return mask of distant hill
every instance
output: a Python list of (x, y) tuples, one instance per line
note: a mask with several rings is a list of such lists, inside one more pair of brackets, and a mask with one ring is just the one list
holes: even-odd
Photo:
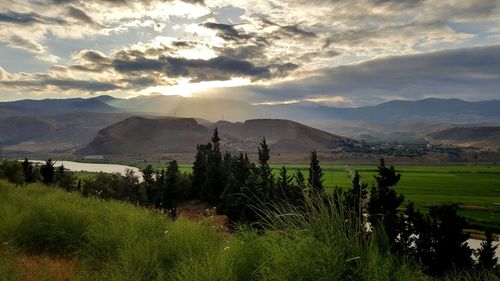
[(173, 153), (194, 152), (197, 144), (207, 143), (210, 139), (214, 126), (218, 127), (224, 148), (233, 151), (244, 151), (255, 152), (262, 137), (266, 138), (274, 152), (307, 152), (313, 149), (326, 150), (342, 148), (348, 145), (357, 143), (356, 141), (324, 132), (289, 120), (262, 119), (256, 120), (249, 120), (242, 123), (233, 123), (225, 121), (221, 121), (214, 124), (202, 124), (192, 118), (158, 118), (154, 119), (148, 118), (132, 117), (103, 129), (91, 143), (76, 153), (86, 155), (142, 155), (164, 153)]
[(428, 135), (429, 139), (434, 142), (459, 145), (466, 146), (474, 146), (496, 148), (500, 148), (500, 126), (485, 126), (483, 127), (459, 127), (451, 128), (439, 131)]
[(0, 102), (0, 111), (4, 108), (9, 108), (13, 110), (29, 112), (31, 115), (36, 114), (56, 114), (72, 112), (98, 112), (103, 113), (118, 112), (119, 110), (101, 101), (97, 98), (86, 99), (80, 98), (71, 98), (69, 99), (53, 99), (33, 100), (29, 99), (7, 102)]
[(125, 112), (136, 115), (151, 115), (193, 118), (202, 118), (214, 122), (218, 120), (225, 120), (233, 122), (259, 118), (292, 120), (310, 125), (328, 121), (390, 122), (413, 121), (420, 121), (437, 123), (448, 122), (467, 124), (487, 122), (500, 122), (500, 101), (496, 100), (487, 101), (471, 102), (455, 99), (443, 99), (431, 98), (414, 101), (395, 100), (373, 106), (355, 107), (330, 107), (312, 103), (304, 103), (273, 105), (255, 105), (240, 101), (225, 99), (199, 97), (189, 98), (178, 96), (157, 95), (141, 96), (129, 99), (121, 99), (108, 96), (101, 96), (85, 99), (80, 98), (66, 99), (25, 100), (0, 103), (0, 118), (9, 112), (13, 114), (29, 110), (31, 114), (58, 114), (68, 112), (98, 112), (102, 113), (119, 112)]
[(0, 145), (3, 151), (10, 152), (61, 152), (70, 151), (88, 144), (97, 134), (99, 130), (105, 127), (129, 117), (129, 115), (124, 114), (75, 112), (77, 113), (67, 113), (55, 115), (29, 116), (14, 116), (4, 119), (0, 119)]

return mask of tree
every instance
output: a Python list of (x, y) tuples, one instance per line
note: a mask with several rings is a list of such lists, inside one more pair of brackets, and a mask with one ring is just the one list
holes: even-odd
[(370, 194), (370, 200), (368, 204), (368, 208), (370, 221), (373, 227), (382, 226), (387, 234), (389, 242), (394, 247), (401, 226), (398, 214), (398, 210), (404, 200), (404, 196), (397, 194), (393, 187), (399, 182), (401, 175), (395, 171), (394, 166), (387, 167), (383, 158), (381, 158), (378, 167), (378, 175), (373, 176), (377, 182), (377, 186), (372, 186)]
[(467, 224), (465, 219), (457, 214), (457, 205), (439, 205), (430, 207), (429, 214), (421, 222), (416, 224), (416, 229), (415, 252), (417, 258), (424, 266), (429, 274), (434, 275), (440, 275), (449, 271), (458, 270), (470, 270), (472, 267), (472, 261), (471, 257), (472, 251), (467, 244), (468, 234), (463, 231)]
[(40, 173), (42, 177), (42, 182), (45, 184), (49, 184), (53, 183), (55, 179), (54, 174), (55, 176), (55, 167), (54, 169), (55, 162), (52, 161), (52, 159), (48, 159), (45, 163), (45, 164), (40, 167)]
[(24, 177), (24, 181), (27, 183), (31, 183), (35, 182), (37, 178), (37, 174), (32, 163), (28, 161), (28, 160), (26, 157), (22, 164)]
[(356, 171), (353, 178), (352, 183), (352, 188), (345, 192), (345, 196), (344, 200), (345, 208), (348, 213), (355, 221), (360, 223), (361, 227), (363, 220), (363, 213), (365, 209), (366, 200), (367, 196), (367, 184), (361, 182), (359, 173)]
[(8, 180), (10, 182), (16, 184), (16, 185), (21, 184), (24, 182), (24, 177), (22, 163), (16, 160), (11, 161), (9, 160), (3, 160), (0, 164), (0, 178), (4, 178)]
[(316, 149), (311, 152), (310, 161), (309, 174), (308, 183), (311, 189), (311, 193), (315, 195), (323, 194), (324, 190), (323, 181), (324, 174), (320, 166), (320, 163), (318, 159), (317, 153)]
[(258, 150), (258, 164), (259, 169), (260, 181), (261, 190), (263, 191), (264, 195), (263, 201), (266, 202), (273, 198), (273, 193), (274, 180), (273, 176), (272, 171), (269, 164), (270, 156), (270, 149), (266, 142), (266, 138), (263, 138), (260, 143)]
[(220, 149), (220, 139), (217, 128), (215, 128), (211, 141), (211, 149), (208, 154), (207, 161), (207, 173), (206, 180), (203, 187), (203, 199), (209, 203), (215, 205), (219, 204), (220, 197), (224, 189), (226, 180), (225, 174), (223, 166), (222, 155)]
[(486, 240), (481, 243), (481, 248), (477, 250), (476, 254), (477, 260), (477, 266), (479, 270), (491, 270), (495, 269), (497, 265), (498, 259), (495, 254), (497, 249), (498, 245), (493, 246), (493, 237), (492, 232), (488, 230), (485, 234)]
[(54, 181), (59, 187), (63, 188), (67, 191), (72, 191), (74, 188), (74, 183), (75, 179), (73, 173), (69, 171), (66, 170), (62, 164), (57, 170), (55, 173), (55, 177)]
[(180, 192), (179, 187), (180, 173), (176, 159), (171, 161), (170, 161), (166, 171), (165, 185), (166, 187), (165, 191), (163, 194), (163, 205), (165, 209), (173, 220), (177, 217), (176, 211), (176, 207), (180, 200)]
[(233, 224), (244, 221), (244, 212), (249, 199), (244, 194), (244, 189), (246, 188), (247, 182), (250, 176), (253, 165), (249, 160), (247, 154), (240, 153), (233, 157), (230, 172), (226, 186), (221, 198), (221, 203), (218, 207), (219, 211), (227, 216), (230, 222)]
[(305, 178), (303, 174), (300, 170), (298, 170), (294, 177), (295, 179), (296, 185), (302, 189), (302, 190), (306, 188), (306, 182)]
[(203, 188), (207, 179), (207, 161), (208, 155), (211, 150), (211, 144), (206, 145), (197, 145), (197, 153), (195, 157), (195, 161), (193, 162), (192, 173), (192, 187), (193, 197), (198, 198), (202, 198), (204, 197), (202, 193)]
[(154, 192), (155, 178), (154, 179), (155, 172), (152, 166), (153, 165), (149, 165), (142, 169), (141, 168), (141, 172), (143, 180), (143, 184), (144, 186), (148, 204), (149, 204), (153, 203), (154, 197), (155, 196)]

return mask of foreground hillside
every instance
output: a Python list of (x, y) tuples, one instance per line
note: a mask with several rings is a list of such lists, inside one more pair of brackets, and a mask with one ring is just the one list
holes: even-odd
[(209, 139), (213, 128), (218, 127), (224, 148), (233, 151), (255, 151), (264, 135), (274, 152), (309, 152), (312, 147), (322, 151), (345, 148), (354, 145), (360, 145), (357, 141), (347, 138), (334, 135), (290, 120), (272, 119), (256, 119), (233, 123), (225, 121), (220, 121), (214, 124), (191, 118), (153, 118), (131, 117), (101, 130), (94, 140), (84, 148), (78, 151), (78, 154), (89, 155), (147, 155), (165, 153), (172, 153), (195, 152), (196, 144), (205, 143)]
[[(0, 280), (64, 280), (69, 277), (74, 280), (306, 280), (429, 280), (425, 276), (402, 260), (396, 260), (387, 253), (380, 239), (376, 239), (365, 245), (356, 238), (345, 235), (348, 230), (338, 217), (319, 212), (320, 223), (297, 220), (285, 229), (278, 230), (271, 220), (264, 235), (242, 230), (230, 235), (219, 233), (208, 223), (194, 223), (181, 218), (174, 222), (155, 212), (123, 203), (86, 198), (77, 194), (39, 185), (17, 187), (0, 181), (0, 257)], [(37, 266), (26, 272), (26, 260), (42, 260), (45, 267), (36, 272)], [(474, 280), (472, 276), (462, 276), (459, 280)], [(25, 274), (32, 274), (38, 278), (33, 279)], [(458, 280), (451, 276), (449, 280)]]

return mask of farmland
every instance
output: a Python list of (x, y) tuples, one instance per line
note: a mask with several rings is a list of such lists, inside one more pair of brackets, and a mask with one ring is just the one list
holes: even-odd
[[(440, 203), (456, 203), (461, 206), (460, 211), (475, 227), (492, 227), (500, 231), (500, 213), (499, 209), (500, 197), (500, 165), (471, 165), (461, 164), (459, 165), (396, 165), (396, 170), (403, 175), (395, 190), (402, 193), (407, 201), (412, 201), (422, 211), (426, 210), (429, 205)], [(325, 174), (324, 179), (325, 186), (330, 189), (336, 186), (348, 189), (351, 185), (350, 171), (358, 170), (363, 180), (371, 186), (375, 181), (373, 177), (376, 172), (376, 165), (321, 164)], [(284, 164), (290, 173), (294, 173), (299, 170), (307, 177), (308, 166), (304, 164)], [(181, 171), (191, 173), (191, 164), (181, 165)], [(282, 165), (275, 164), (271, 166), (276, 176)]]

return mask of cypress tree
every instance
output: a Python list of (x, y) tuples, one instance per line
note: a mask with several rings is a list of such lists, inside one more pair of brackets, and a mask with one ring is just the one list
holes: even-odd
[(220, 139), (217, 128), (215, 128), (211, 141), (211, 149), (208, 154), (207, 161), (207, 177), (203, 188), (204, 200), (211, 204), (216, 205), (219, 203), (220, 197), (224, 189), (226, 180), (224, 171), (222, 155), (220, 149)]
[(345, 201), (344, 201), (346, 208), (347, 212), (356, 220), (361, 223), (363, 219), (362, 218), (363, 212), (365, 208), (365, 203), (367, 196), (367, 184), (361, 182), (359, 173), (356, 171), (353, 178), (352, 183), (352, 188), (345, 193)]
[(197, 145), (197, 152), (195, 157), (195, 161), (193, 162), (192, 173), (192, 197), (201, 199), (205, 197), (202, 193), (203, 188), (207, 179), (207, 162), (208, 154), (211, 149), (211, 145)]
[(268, 200), (273, 198), (273, 193), (274, 179), (272, 174), (272, 170), (269, 165), (270, 155), (270, 149), (266, 142), (265, 138), (263, 138), (260, 143), (258, 150), (258, 161), (259, 165), (260, 183), (261, 189), (264, 195), (263, 202), (267, 202)]
[(308, 183), (311, 190), (311, 194), (316, 195), (322, 194), (324, 191), (323, 180), (324, 174), (320, 166), (320, 163), (318, 159), (317, 153), (316, 149), (311, 152), (310, 160), (309, 173)]
[(306, 187), (306, 181), (304, 176), (300, 169), (299, 169), (295, 175), (295, 179), (296, 185), (302, 189), (305, 189)]
[(149, 204), (153, 203), (154, 197), (154, 187), (155, 181), (154, 176), (155, 172), (152, 166), (153, 165), (149, 165), (142, 169), (141, 168), (141, 172), (143, 180), (143, 184), (145, 188), (145, 191), (147, 199), (147, 203)]

